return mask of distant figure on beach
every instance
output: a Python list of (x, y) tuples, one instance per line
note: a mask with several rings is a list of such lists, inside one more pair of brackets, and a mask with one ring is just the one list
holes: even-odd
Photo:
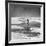
[(29, 25), (29, 19), (27, 19), (27, 31), (29, 31), (30, 30)]
[(27, 30), (29, 31), (33, 29), (29, 26), (29, 19), (27, 19)]
[(27, 19), (27, 26), (29, 26), (29, 19)]

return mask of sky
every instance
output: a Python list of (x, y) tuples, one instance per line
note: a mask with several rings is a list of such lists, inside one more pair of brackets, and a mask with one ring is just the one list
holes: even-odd
[(18, 5), (14, 4), (10, 4), (9, 7), (9, 15), (12, 17), (40, 17), (40, 6), (27, 5), (22, 5), (16, 4)]

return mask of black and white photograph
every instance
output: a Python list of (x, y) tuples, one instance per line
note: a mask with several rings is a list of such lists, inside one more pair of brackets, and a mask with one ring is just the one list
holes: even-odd
[(28, 42), (32, 43), (35, 42), (33, 43), (38, 42), (43, 42), (44, 40), (44, 27), (43, 29), (44, 25), (44, 22), (43, 24), (44, 20), (44, 5), (43, 4), (39, 4), (29, 3), (20, 3), (12, 2), (8, 2), (8, 42), (9, 44), (14, 43), (28, 43)]

